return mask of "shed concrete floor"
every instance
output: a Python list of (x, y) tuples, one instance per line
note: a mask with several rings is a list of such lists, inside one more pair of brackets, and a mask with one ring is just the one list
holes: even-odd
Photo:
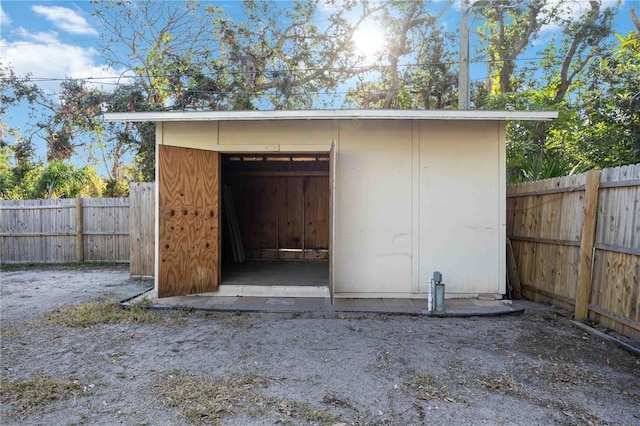
[(221, 285), (238, 285), (283, 286), (329, 286), (329, 266), (328, 262), (318, 261), (279, 261), (249, 260), (242, 263), (222, 264), (222, 278)]

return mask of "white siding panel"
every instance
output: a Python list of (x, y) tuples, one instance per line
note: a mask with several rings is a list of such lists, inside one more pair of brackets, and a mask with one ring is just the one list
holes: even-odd
[(218, 122), (165, 122), (162, 126), (161, 131), (162, 137), (160, 143), (168, 145), (205, 150), (215, 150), (218, 143)]
[(350, 121), (341, 123), (338, 150), (336, 213), (335, 270), (335, 293), (411, 293), (411, 229), (412, 211), (411, 207), (412, 193), (411, 189), (412, 173), (412, 122), (389, 121), (367, 122)]
[(224, 145), (249, 145), (253, 144), (266, 145), (331, 145), (332, 140), (336, 139), (336, 121), (299, 121), (293, 120), (291, 121), (225, 121), (220, 123), (219, 144)]
[(504, 260), (504, 244), (500, 210), (504, 205), (501, 181), (500, 152), (501, 146), (499, 122), (469, 122), (452, 124), (443, 122), (423, 122), (421, 126), (421, 177), (420, 219), (421, 249), (421, 272), (427, 281), (435, 270), (442, 272), (448, 296), (488, 293), (500, 293), (504, 278), (500, 276), (499, 263)]

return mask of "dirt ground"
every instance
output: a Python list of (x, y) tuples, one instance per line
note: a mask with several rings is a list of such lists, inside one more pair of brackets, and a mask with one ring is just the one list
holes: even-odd
[[(190, 311), (158, 311), (153, 322), (114, 321), (83, 327), (62, 325), (51, 320), (48, 313), (67, 305), (95, 300), (120, 299), (142, 292), (150, 283), (130, 280), (126, 266), (108, 267), (48, 267), (1, 271), (1, 367), (0, 422), (4, 425), (164, 425), (214, 424), (445, 425), (640, 424), (640, 357), (599, 340), (569, 325), (552, 307), (519, 301), (526, 309), (524, 315), (457, 319), (365, 314), (340, 314), (206, 313)], [(64, 384), (40, 399), (36, 397), (49, 383)]]

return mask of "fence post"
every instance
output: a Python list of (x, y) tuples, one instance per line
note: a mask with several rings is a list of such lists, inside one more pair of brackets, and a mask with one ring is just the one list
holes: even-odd
[(83, 226), (83, 215), (82, 198), (80, 194), (76, 194), (76, 256), (78, 262), (84, 262), (84, 249)]
[(600, 171), (596, 170), (591, 170), (587, 172), (585, 189), (584, 202), (583, 220), (581, 232), (579, 257), (578, 274), (578, 279), (576, 292), (574, 319), (578, 320), (583, 320), (588, 318), (588, 306), (591, 294), (593, 251), (597, 220), (597, 211), (598, 195), (600, 179)]

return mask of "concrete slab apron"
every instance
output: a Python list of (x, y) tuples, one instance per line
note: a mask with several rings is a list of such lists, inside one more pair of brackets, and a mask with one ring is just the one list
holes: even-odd
[(382, 298), (368, 299), (349, 298), (345, 299), (335, 299), (333, 306), (328, 298), (256, 297), (219, 297), (192, 295), (186, 296), (179, 296), (160, 299), (151, 291), (131, 300), (121, 302), (126, 307), (144, 298), (151, 300), (151, 308), (162, 309), (191, 309), (209, 311), (233, 312), (237, 311), (252, 312), (350, 312), (423, 315), (442, 317), (494, 316), (520, 313), (524, 312), (524, 308), (510, 301), (496, 300), (462, 299), (446, 299), (444, 311), (439, 312), (435, 311), (429, 312), (425, 299), (386, 299)]

